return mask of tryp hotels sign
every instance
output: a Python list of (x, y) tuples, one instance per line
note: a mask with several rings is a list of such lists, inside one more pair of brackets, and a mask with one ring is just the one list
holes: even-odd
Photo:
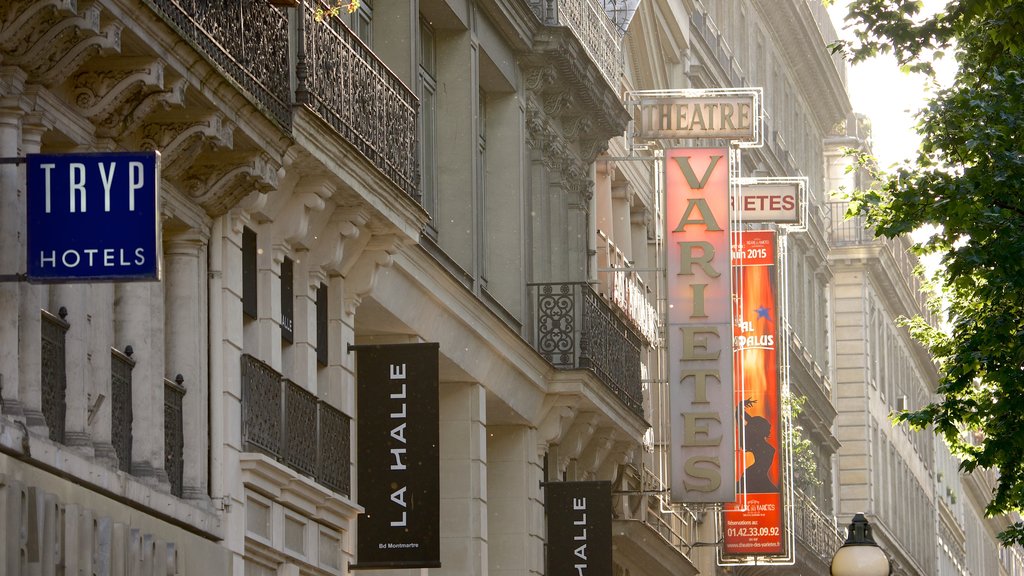
[(757, 125), (759, 109), (756, 94), (712, 95), (647, 98), (639, 99), (633, 115), (637, 137), (644, 140), (698, 138), (718, 138), (743, 141), (754, 141), (758, 139)]
[(731, 275), (730, 271), (729, 156), (727, 148), (715, 149), (674, 149), (665, 152), (666, 186), (666, 224), (669, 310), (668, 321), (670, 396), (672, 443), (672, 500), (682, 502), (728, 502), (735, 497), (733, 438), (734, 420), (733, 397)]
[(35, 282), (78, 282), (102, 280), (160, 280), (159, 157), (158, 152), (127, 152), (53, 155), (30, 154), (27, 158), (27, 268), (29, 280)]

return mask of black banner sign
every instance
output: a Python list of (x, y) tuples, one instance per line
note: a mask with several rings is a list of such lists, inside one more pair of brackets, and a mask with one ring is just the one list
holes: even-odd
[(357, 353), (357, 377), (358, 501), (366, 511), (358, 517), (357, 565), (351, 565), (353, 569), (412, 568), (440, 567), (440, 539), (438, 363), (438, 343), (352, 346)]
[(552, 576), (612, 576), (612, 530), (611, 483), (606, 481), (588, 481), (584, 482), (554, 482), (545, 484), (545, 503), (547, 515), (548, 542), (547, 575)]

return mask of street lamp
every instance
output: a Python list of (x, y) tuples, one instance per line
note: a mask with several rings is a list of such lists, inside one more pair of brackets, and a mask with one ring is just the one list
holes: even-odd
[(862, 513), (856, 513), (848, 529), (848, 536), (842, 547), (837, 551), (832, 560), (830, 571), (831, 576), (889, 576), (891, 572), (891, 565), (888, 559), (872, 538), (870, 525)]

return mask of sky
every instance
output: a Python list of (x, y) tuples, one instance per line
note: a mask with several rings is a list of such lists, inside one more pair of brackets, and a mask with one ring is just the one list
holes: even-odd
[[(881, 167), (886, 168), (897, 162), (914, 157), (920, 141), (914, 130), (915, 120), (914, 114), (924, 106), (927, 92), (927, 83), (924, 76), (906, 74), (901, 71), (894, 57), (886, 54), (856, 65), (850, 65), (847, 71), (848, 89), (855, 112), (865, 114), (871, 119), (873, 151)], [(844, 30), (847, 0), (838, 0), (828, 9), (840, 38), (848, 39), (852, 37), (848, 30)], [(925, 0), (925, 10), (937, 10), (944, 6), (945, 0)], [(937, 66), (940, 79), (951, 78), (951, 61), (949, 66)]]

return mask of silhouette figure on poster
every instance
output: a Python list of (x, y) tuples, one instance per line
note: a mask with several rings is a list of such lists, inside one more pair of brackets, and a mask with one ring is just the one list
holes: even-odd
[(745, 410), (756, 405), (756, 400), (748, 398), (738, 406), (738, 412), (742, 413), (741, 431), (745, 442), (745, 451), (753, 454), (753, 461), (745, 470), (737, 485), (737, 491), (745, 491), (749, 493), (761, 493), (778, 492), (778, 487), (769, 479), (769, 472), (775, 459), (776, 449), (768, 441), (768, 437), (771, 431), (771, 424), (766, 418), (759, 416), (752, 416)]

